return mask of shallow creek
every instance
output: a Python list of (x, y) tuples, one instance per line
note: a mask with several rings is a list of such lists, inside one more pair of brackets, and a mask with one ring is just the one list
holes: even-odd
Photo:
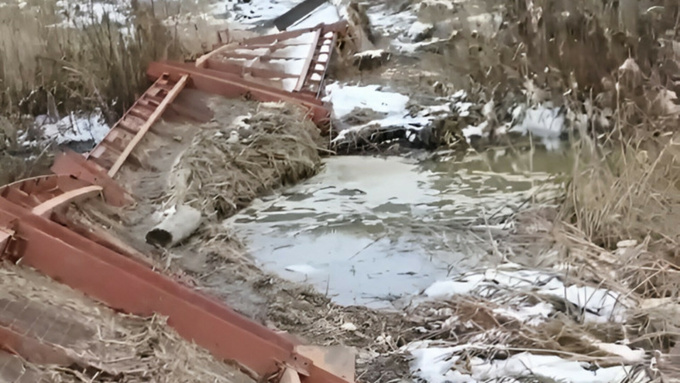
[(342, 305), (363, 305), (373, 308), (389, 309), (399, 307), (400, 298), (417, 293), (440, 279), (483, 266), (490, 266), (500, 261), (490, 256), (487, 250), (490, 239), (483, 229), (475, 232), (468, 229), (515, 211), (531, 198), (548, 198), (562, 186), (559, 175), (569, 170), (572, 162), (567, 152), (538, 150), (519, 152), (498, 149), (479, 154), (469, 154), (460, 160), (442, 153), (424, 160), (394, 157), (345, 156), (328, 158), (320, 174), (279, 194), (259, 200), (225, 223), (237, 230), (246, 241), (250, 251), (264, 269), (291, 280), (310, 284)]

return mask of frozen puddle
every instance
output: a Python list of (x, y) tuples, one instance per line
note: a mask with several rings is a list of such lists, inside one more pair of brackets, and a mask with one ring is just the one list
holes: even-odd
[(309, 283), (342, 305), (363, 305), (375, 308), (397, 308), (396, 300), (405, 295), (418, 294), (435, 282), (490, 262), (486, 250), (479, 245), (486, 240), (472, 235), (463, 225), (479, 221), (484, 216), (507, 214), (541, 189), (540, 185), (551, 184), (551, 173), (568, 168), (569, 162), (555, 154), (541, 154), (552, 160), (535, 161), (544, 168), (527, 171), (528, 158), (509, 156), (500, 151), (488, 154), (468, 156), (461, 163), (448, 158), (418, 162), (397, 157), (382, 158), (353, 156), (328, 158), (321, 174), (278, 195), (257, 202), (227, 222), (247, 240), (250, 251), (266, 270), (294, 281)]

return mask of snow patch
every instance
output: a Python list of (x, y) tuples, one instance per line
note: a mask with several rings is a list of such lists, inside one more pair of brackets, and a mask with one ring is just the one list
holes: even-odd
[(439, 105), (429, 106), (414, 114), (410, 113), (406, 108), (411, 98), (401, 93), (382, 91), (380, 85), (352, 86), (335, 83), (327, 86), (324, 101), (332, 103), (334, 117), (341, 120), (356, 109), (369, 109), (385, 115), (385, 116), (367, 123), (342, 130), (332, 142), (337, 142), (345, 139), (346, 135), (352, 132), (356, 132), (369, 127), (376, 126), (385, 128), (392, 127), (400, 127), (415, 131), (421, 129), (426, 126), (439, 115), (449, 113), (452, 104), (448, 102)]
[[(524, 117), (520, 123), (512, 127), (510, 131), (517, 132), (524, 134), (531, 133), (542, 138), (550, 138), (559, 137), (565, 130), (565, 114), (559, 109), (549, 104), (547, 104), (523, 110)], [(519, 118), (522, 113), (522, 107), (519, 107), (512, 111), (513, 117)]]
[(92, 141), (96, 143), (100, 142), (106, 135), (110, 129), (105, 120), (101, 112), (98, 111), (89, 115), (77, 115), (73, 113), (56, 122), (50, 122), (48, 116), (38, 116), (35, 121), (35, 126), (43, 131), (43, 137), (48, 140), (61, 144)]
[(323, 23), (330, 24), (340, 21), (341, 19), (336, 6), (327, 2), (321, 5), (308, 15), (289, 27), (287, 30), (311, 28)]
[(386, 53), (385, 50), (381, 49), (377, 49), (375, 50), (368, 50), (364, 51), (354, 54), (354, 57), (370, 58), (375, 59), (383, 57)]
[(413, 41), (418, 40), (423, 40), (429, 34), (433, 31), (434, 25), (430, 23), (424, 23), (419, 21), (415, 21), (410, 27), (406, 33), (406, 35), (409, 39)]
[(54, 27), (81, 28), (81, 27), (100, 23), (107, 17), (112, 23), (120, 25), (126, 25), (130, 16), (129, 13), (131, 6), (129, 0), (119, 0), (113, 3), (96, 2), (92, 1), (86, 2), (78, 0), (59, 0), (54, 4), (62, 11), (60, 12), (69, 16), (61, 23), (50, 25)]
[(488, 361), (478, 358), (472, 358), (465, 373), (452, 370), (460, 358), (453, 354), (462, 351), (465, 346), (444, 348), (429, 348), (414, 350), (411, 353), (414, 358), (410, 368), (414, 374), (428, 383), (465, 383), (486, 382), (491, 380), (512, 378), (533, 377), (548, 379), (565, 383), (613, 383), (623, 381), (629, 373), (630, 367), (619, 366), (589, 370), (589, 365), (576, 361), (569, 361), (556, 356), (538, 355), (527, 353), (516, 354), (507, 359)]
[(382, 91), (380, 85), (356, 86), (342, 85), (338, 83), (333, 83), (326, 87), (327, 96), (324, 100), (333, 103), (333, 112), (336, 118), (341, 119), (349, 114), (356, 108), (364, 108), (391, 115), (398, 115), (403, 116), (406, 112), (406, 106), (409, 100), (408, 96), (393, 92), (388, 92)]
[[(630, 304), (624, 297), (614, 291), (588, 286), (566, 286), (556, 275), (552, 275), (538, 271), (526, 270), (510, 270), (492, 269), (482, 273), (464, 275), (454, 280), (440, 281), (436, 282), (424, 291), (422, 295), (435, 300), (445, 300), (450, 299), (457, 295), (464, 295), (475, 294), (482, 297), (487, 297), (490, 293), (483, 288), (491, 286), (510, 289), (516, 292), (524, 288), (528, 292), (552, 296), (564, 299), (582, 309), (584, 313), (584, 319), (588, 322), (603, 323), (613, 321), (621, 324), (625, 319), (625, 310)], [(530, 313), (547, 307), (529, 309), (525, 307), (523, 313)], [(514, 314), (520, 315), (521, 309)]]

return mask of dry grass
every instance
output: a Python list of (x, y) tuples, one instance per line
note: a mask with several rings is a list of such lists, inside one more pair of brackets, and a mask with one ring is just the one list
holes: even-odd
[(223, 219), (248, 205), (254, 199), (283, 185), (292, 184), (316, 173), (320, 166), (320, 134), (317, 128), (305, 115), (302, 109), (294, 105), (265, 103), (260, 105), (257, 113), (246, 118), (240, 126), (226, 127), (218, 131), (210, 130), (197, 135), (189, 149), (182, 155), (175, 173), (183, 178), (173, 186), (172, 197), (177, 202), (190, 204), (208, 216)]
[(12, 6), (0, 8), (0, 69), (0, 79), (4, 91), (0, 95), (0, 108), (6, 115), (23, 114), (44, 114), (56, 110), (67, 111), (100, 107), (111, 120), (121, 114), (147, 85), (145, 70), (150, 61), (168, 57), (181, 58), (181, 52), (169, 30), (142, 8), (122, 10), (130, 13), (129, 25), (120, 25), (105, 12), (100, 20), (93, 10), (79, 17), (62, 15), (54, 2), (47, 1), (39, 8), (20, 9)]
[[(20, 177), (41, 173), (44, 169), (40, 161), (25, 161), (27, 157), (37, 158), (49, 166), (48, 150), (39, 146), (28, 148), (18, 145), (17, 130), (31, 130), (32, 124), (24, 117), (45, 114), (53, 118), (72, 112), (102, 110), (109, 123), (113, 123), (149, 85), (145, 72), (149, 62), (161, 59), (181, 59), (201, 51), (199, 33), (205, 42), (214, 36), (205, 26), (179, 30), (177, 14), (196, 10), (168, 0), (156, 1), (153, 9), (144, 2), (132, 1), (129, 6), (122, 2), (98, 1), (66, 2), (70, 8), (63, 8), (56, 0), (30, 1), (22, 7), (8, 0), (7, 5), (0, 7), (0, 113), (7, 118), (0, 123), (0, 146), (3, 168), (0, 172), (0, 185)], [(193, 8), (203, 4), (192, 3)]]
[[(570, 125), (580, 136), (574, 147), (577, 159), (560, 210), (547, 219), (544, 214), (517, 216), (518, 235), (508, 237), (508, 241), (518, 241), (541, 268), (565, 270), (563, 278), (575, 284), (606, 288), (618, 292), (631, 301), (624, 323), (592, 324), (570, 311), (568, 305), (538, 295), (515, 291), (494, 294), (492, 299), (484, 295), (453, 299), (446, 305), (422, 306), (413, 314), (427, 331), (423, 337), (453, 344), (479, 344), (469, 348), (455, 369), (466, 371), (465, 361), (477, 355), (485, 359), (504, 358), (509, 354), (525, 351), (558, 355), (568, 359), (595, 362), (601, 365), (632, 364), (630, 382), (645, 375), (644, 381), (661, 381), (677, 375), (677, 355), (680, 333), (677, 298), (680, 293), (680, 260), (677, 250), (680, 219), (680, 175), (677, 131), (680, 115), (675, 92), (680, 91), (676, 80), (680, 74), (680, 7), (676, 1), (662, 1), (629, 8), (633, 2), (620, 1), (618, 10), (607, 2), (584, 0), (571, 2), (514, 0), (501, 3), (487, 1), (487, 9), (503, 15), (504, 23), (493, 37), (472, 33), (472, 27), (459, 35), (470, 47), (459, 68), (479, 90), (471, 93), (483, 102), (494, 100), (497, 121), (510, 121), (509, 110), (518, 103), (538, 104), (549, 101), (565, 107)], [(527, 303), (548, 302), (558, 311), (542, 324), (532, 326), (492, 310), (510, 307), (519, 300)], [(627, 340), (631, 348), (641, 347), (646, 353), (643, 361), (631, 362), (604, 350), (596, 344)], [(510, 259), (519, 247), (504, 243)], [(649, 369), (652, 356), (658, 363), (659, 370)]]

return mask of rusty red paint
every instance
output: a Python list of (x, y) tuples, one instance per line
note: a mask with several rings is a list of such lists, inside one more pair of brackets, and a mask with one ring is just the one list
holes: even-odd
[(184, 74), (190, 74), (190, 82), (189, 86), (206, 92), (232, 98), (241, 97), (251, 98), (258, 101), (267, 102), (285, 101), (300, 105), (308, 109), (314, 122), (321, 127), (327, 127), (330, 116), (330, 112), (326, 105), (313, 96), (288, 92), (261, 84), (247, 81), (230, 73), (221, 72), (209, 69), (199, 68), (191, 64), (184, 64), (168, 62), (155, 62), (150, 64), (147, 74), (152, 80), (168, 72), (173, 80), (179, 79)]
[(58, 154), (51, 169), (54, 174), (75, 178), (87, 183), (102, 186), (104, 198), (106, 202), (114, 206), (124, 206), (133, 202), (132, 196), (109, 176), (104, 168), (91, 161), (87, 161), (83, 156), (71, 151)]
[(65, 227), (38, 216), (4, 198), (0, 198), (0, 216), (19, 218), (15, 233), (25, 243), (20, 263), (34, 268), (58, 281), (77, 289), (115, 309), (141, 316), (160, 314), (168, 317), (168, 324), (177, 330), (179, 334), (212, 352), (216, 357), (235, 361), (254, 371), (260, 376), (267, 376), (279, 370), (282, 365), (288, 365), (314, 382), (341, 383), (342, 379), (321, 369), (306, 358), (294, 352), (295, 344), (285, 337), (242, 316), (215, 300), (154, 271), (136, 261), (80, 236)]

